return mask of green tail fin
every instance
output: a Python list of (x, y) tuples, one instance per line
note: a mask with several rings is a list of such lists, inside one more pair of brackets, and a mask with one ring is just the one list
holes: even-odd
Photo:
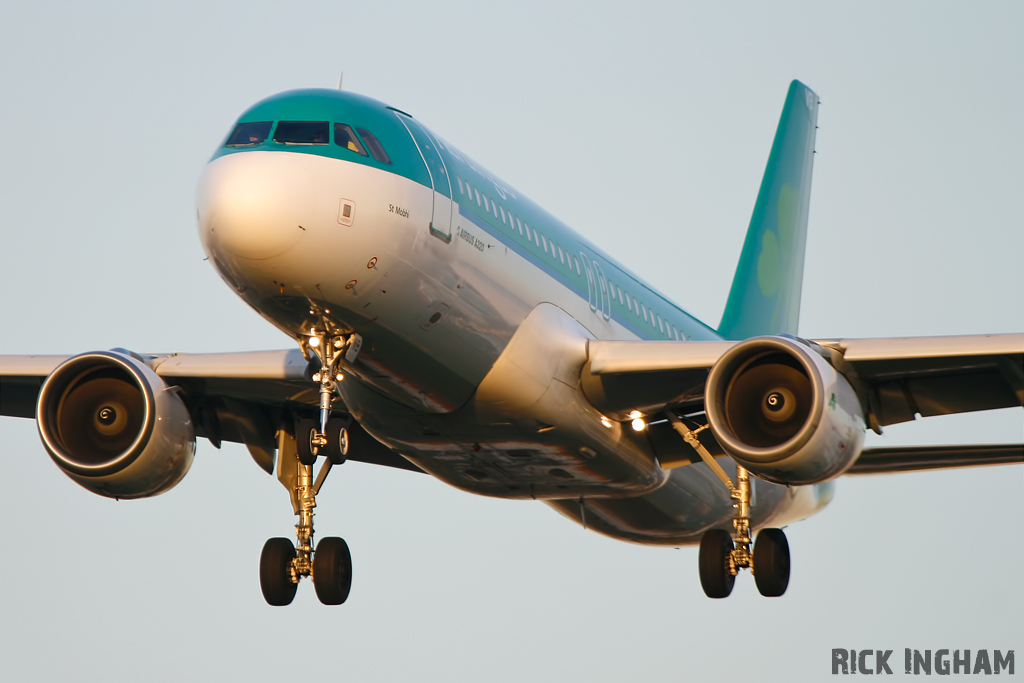
[(796, 333), (799, 315), (818, 102), (817, 94), (798, 81), (793, 81), (789, 89), (722, 320), (718, 331), (725, 339), (739, 339), (768, 334)]

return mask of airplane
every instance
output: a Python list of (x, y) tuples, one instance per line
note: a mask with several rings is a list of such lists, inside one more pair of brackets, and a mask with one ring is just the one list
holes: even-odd
[(352, 555), (342, 537), (313, 538), (316, 498), (333, 467), (351, 460), (425, 473), (472, 494), (541, 501), (580, 526), (619, 540), (655, 546), (698, 545), (699, 582), (709, 598), (727, 598), (740, 571), (749, 569), (762, 596), (781, 597), (789, 585), (790, 553), (783, 527), (824, 509), (840, 476), (1024, 463), (1022, 444), (864, 448), (865, 431), (934, 415), (1024, 406), (1024, 334), (917, 338), (805, 339), (797, 335), (818, 106), (815, 91), (795, 80), (789, 88), (722, 319), (716, 329), (702, 322), (412, 116), (373, 99), (342, 90), (306, 89), (283, 92), (256, 103), (240, 116), (203, 170), (197, 192), (197, 225), (203, 248), (220, 277), (244, 302), (295, 342), (291, 349), (217, 354), (144, 354), (120, 348), (63, 356), (0, 356), (0, 415), (36, 419), (43, 447), (61, 471), (92, 493), (115, 499), (146, 498), (171, 490), (189, 472), (198, 438), (244, 444), (257, 465), (285, 486), (297, 520), (295, 538), (270, 538), (263, 547), (259, 568), (261, 592), (269, 605), (290, 605), (303, 578), (310, 578), (322, 604), (342, 605), (351, 593)]

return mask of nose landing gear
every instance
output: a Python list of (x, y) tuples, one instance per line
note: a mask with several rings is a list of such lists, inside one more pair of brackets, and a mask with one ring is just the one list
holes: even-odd
[[(344, 463), (348, 452), (348, 421), (330, 416), (336, 382), (344, 379), (337, 367), (340, 359), (354, 360), (360, 341), (358, 335), (329, 338), (323, 335), (309, 337), (307, 344), (321, 362), (321, 370), (311, 378), (320, 385), (320, 424), (312, 420), (296, 420), (294, 438), (282, 430), (279, 434), (278, 478), (290, 493), (295, 514), (300, 517), (296, 528), (296, 544), (285, 538), (271, 538), (264, 546), (260, 561), (260, 581), (262, 593), (269, 605), (278, 606), (290, 604), (294, 598), (299, 581), (304, 577), (312, 578), (318, 598), (323, 604), (338, 605), (345, 602), (350, 592), (352, 573), (351, 555), (345, 541), (337, 537), (325, 537), (314, 547), (313, 510), (316, 506), (316, 497), (333, 465)], [(327, 456), (314, 482), (313, 467), (319, 454)]]
[(733, 521), (734, 532), (732, 536), (724, 529), (711, 529), (702, 536), (699, 551), (699, 570), (702, 587), (707, 596), (713, 598), (724, 598), (731, 594), (738, 571), (746, 567), (752, 571), (759, 592), (765, 597), (778, 597), (784, 594), (788, 586), (790, 573), (790, 559), (788, 543), (783, 530), (775, 528), (761, 529), (751, 549), (750, 523), (751, 488), (749, 472), (737, 463), (735, 484), (700, 442), (697, 436), (707, 425), (691, 431), (673, 412), (668, 411), (668, 417), (674, 428), (698, 453), (704, 461), (729, 489), (736, 511)]

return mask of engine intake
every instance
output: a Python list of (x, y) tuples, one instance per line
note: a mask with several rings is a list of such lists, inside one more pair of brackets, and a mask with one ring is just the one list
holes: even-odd
[(37, 423), (44, 446), (55, 463), (72, 479), (94, 493), (112, 498), (136, 498), (152, 496), (167, 491), (179, 482), (190, 468), (195, 452), (194, 430), (188, 410), (177, 394), (144, 363), (125, 353), (113, 351), (82, 354), (65, 361), (52, 372), (40, 389), (37, 407)]
[(822, 357), (804, 344), (786, 337), (761, 337), (748, 340), (733, 347), (719, 359), (709, 374), (705, 395), (705, 408), (712, 430), (725, 451), (736, 461), (762, 478), (782, 484), (809, 484), (829, 480), (845, 471), (859, 455), (863, 440), (864, 424), (859, 400), (850, 383)]

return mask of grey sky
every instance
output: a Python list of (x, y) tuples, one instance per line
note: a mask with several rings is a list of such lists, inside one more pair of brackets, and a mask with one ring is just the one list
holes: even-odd
[[(204, 262), (195, 227), (194, 188), (201, 168), (241, 110), (265, 96), (293, 87), (334, 87), (343, 68), (346, 87), (407, 110), (710, 324), (718, 323), (789, 80), (799, 77), (822, 97), (801, 322), (804, 336), (877, 336), (1024, 332), (1024, 233), (1019, 202), (1024, 181), (1024, 8), (1018, 3), (503, 3), (167, 3), (102, 3), (7, 3), (0, 14), (3, 155), (0, 164), (0, 353), (70, 353), (121, 346), (141, 351), (222, 351), (286, 347), (289, 341), (241, 303)], [(91, 495), (62, 475), (43, 452), (32, 422), (0, 417), (5, 489), (0, 499), (0, 660), (10, 680), (278, 680), (304, 671), (334, 680), (708, 680), (733, 663), (758, 680), (822, 680), (832, 647), (891, 649), (900, 668), (903, 648), (1021, 648), (1019, 615), (1024, 607), (1021, 467), (840, 480), (836, 500), (822, 514), (788, 528), (794, 564), (791, 588), (782, 600), (761, 599), (747, 574), (725, 602), (705, 599), (697, 580), (696, 551), (635, 547), (584, 532), (542, 505), (477, 498), (425, 477), (352, 463), (331, 474), (317, 509), (318, 534), (345, 536), (355, 556), (353, 594), (343, 608), (322, 607), (306, 584), (290, 608), (267, 608), (259, 592), (256, 563), (265, 538), (293, 534), (286, 492), (235, 444), (218, 451), (203, 440), (190, 475), (174, 491), (150, 500), (118, 503)], [(1024, 438), (1024, 411), (930, 419), (891, 428), (868, 444), (1008, 442)]]

